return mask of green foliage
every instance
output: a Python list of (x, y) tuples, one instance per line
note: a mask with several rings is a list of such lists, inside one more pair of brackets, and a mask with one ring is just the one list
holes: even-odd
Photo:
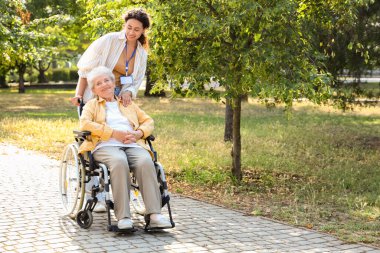
[(76, 69), (69, 69), (69, 80), (78, 80), (78, 70)]
[(5, 15), (1, 15), (0, 20), (0, 39), (2, 40), (1, 51), (2, 56), (0, 59), (0, 65), (3, 69), (7, 70), (14, 65), (33, 61), (36, 50), (33, 46), (31, 39), (36, 37), (36, 34), (32, 31), (28, 29), (29, 15), (21, 1), (13, 0), (6, 0), (1, 2), (1, 8), (5, 11)]
[(52, 81), (58, 82), (61, 81), (76, 81), (78, 78), (77, 70), (76, 69), (62, 68), (52, 69)]
[[(354, 93), (348, 94), (342, 101), (341, 97), (334, 96), (330, 89), (343, 69), (348, 69), (352, 74), (359, 73), (379, 65), (378, 58), (379, 34), (376, 27), (379, 22), (380, 2), (372, 0), (352, 1), (341, 0), (323, 1), (301, 1), (297, 0), (287, 1), (203, 1), (181, 0), (176, 2), (155, 0), (149, 2), (154, 24), (152, 29), (153, 45), (150, 60), (155, 61), (152, 79), (157, 79), (162, 89), (169, 80), (175, 91), (184, 96), (200, 94), (218, 99), (220, 97), (235, 97), (239, 94), (250, 94), (268, 103), (284, 102), (290, 106), (295, 99), (306, 98), (319, 104), (329, 99), (337, 100), (341, 107), (346, 108), (348, 103), (354, 101), (358, 94)], [(224, 94), (216, 93), (214, 89), (205, 88), (212, 77), (226, 88)], [(185, 80), (190, 87), (182, 87)]]
[(37, 66), (36, 69), (44, 69), (60, 52), (68, 43), (72, 42), (66, 32), (67, 24), (71, 22), (72, 18), (68, 15), (64, 14), (66, 9), (73, 9), (72, 4), (76, 1), (60, 5), (63, 8), (57, 8), (57, 1), (45, 1), (31, 0), (27, 1), (11, 0), (6, 0), (1, 2), (0, 7), (6, 10), (4, 15), (0, 16), (0, 37), (2, 44), (0, 47), (2, 56), (0, 59), (0, 71), (6, 73), (11, 69), (18, 69), (23, 74), (24, 66)]
[(121, 30), (124, 22), (121, 16), (128, 11), (127, 10), (133, 7), (140, 7), (146, 4), (147, 0), (136, 1), (128, 0), (113, 1), (95, 0), (78, 0), (77, 3), (84, 7), (85, 11), (80, 18), (83, 26), (82, 28), (88, 35), (88, 39), (92, 41), (107, 33)]
[(366, 71), (380, 66), (378, 48), (380, 39), (377, 26), (380, 20), (380, 2), (372, 0), (352, 1), (339, 0), (329, 1), (330, 8), (321, 8), (325, 1), (305, 1), (302, 5), (302, 11), (306, 20), (304, 29), (309, 29), (313, 31), (311, 39), (312, 43), (319, 43), (319, 45), (314, 45), (324, 54), (328, 57), (327, 68), (336, 81), (344, 71), (358, 79)]
[[(208, 90), (203, 87), (214, 77), (226, 88), (223, 97), (236, 97), (242, 94), (250, 94), (263, 99), (274, 98), (276, 102), (284, 102), (290, 106), (293, 100), (306, 97), (318, 103), (325, 101), (330, 97), (328, 85), (330, 80), (323, 67), (323, 56), (308, 41), (308, 31), (302, 29), (304, 18), (303, 13), (298, 11), (299, 6), (297, 1), (214, 1), (210, 2), (202, 1), (181, 0), (174, 3), (170, 1), (154, 1), (151, 12), (155, 23), (160, 24), (153, 27), (152, 33), (154, 42), (151, 58), (160, 62), (154, 72), (163, 85), (168, 79), (174, 86), (176, 91), (180, 92), (184, 95), (198, 94), (207, 95), (218, 98), (218, 93), (213, 89)], [(188, 89), (182, 89), (182, 84), (186, 81), (190, 84)]]

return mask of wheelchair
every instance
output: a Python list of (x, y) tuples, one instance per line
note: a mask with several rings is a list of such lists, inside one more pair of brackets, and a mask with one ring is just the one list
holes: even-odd
[[(75, 220), (80, 227), (86, 229), (90, 228), (93, 222), (93, 216), (92, 212), (96, 205), (98, 200), (96, 196), (99, 192), (105, 191), (105, 198), (108, 222), (107, 230), (113, 232), (136, 232), (135, 228), (124, 230), (118, 228), (117, 225), (113, 225), (111, 219), (111, 211), (115, 207), (110, 196), (110, 173), (106, 166), (99, 161), (95, 161), (92, 155), (89, 151), (84, 154), (78, 154), (79, 147), (86, 139), (91, 137), (91, 132), (87, 131), (73, 131), (75, 140), (76, 141), (66, 146), (63, 152), (61, 160), (59, 182), (59, 186), (63, 207), (66, 215)], [(163, 167), (157, 160), (157, 153), (154, 149), (152, 143), (156, 137), (151, 135), (146, 140), (154, 156), (153, 160), (156, 170), (161, 198), (162, 207), (167, 206), (171, 227), (174, 228), (175, 224), (172, 217), (169, 201), (170, 197)], [(131, 179), (130, 202), (135, 212), (140, 215), (144, 215), (145, 225), (144, 230), (149, 231), (159, 229), (150, 227), (150, 216), (145, 214), (145, 207), (139, 187), (136, 179), (131, 172)], [(90, 193), (86, 191), (85, 184), (91, 181), (91, 177), (99, 176), (99, 185), (93, 186)], [(85, 201), (86, 193), (92, 195)]]

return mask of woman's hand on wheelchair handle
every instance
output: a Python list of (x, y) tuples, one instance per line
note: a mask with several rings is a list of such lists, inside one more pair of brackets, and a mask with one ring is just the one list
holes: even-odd
[(70, 102), (75, 106), (79, 106), (80, 104), (80, 99), (82, 99), (82, 96), (78, 95), (77, 95), (74, 97), (70, 98)]

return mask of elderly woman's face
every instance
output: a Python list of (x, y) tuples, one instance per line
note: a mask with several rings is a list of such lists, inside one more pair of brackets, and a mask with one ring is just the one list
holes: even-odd
[(129, 41), (134, 41), (138, 40), (143, 33), (144, 32), (143, 23), (136, 19), (130, 19), (126, 22), (125, 26), (127, 39)]
[(111, 78), (107, 75), (101, 75), (93, 79), (93, 92), (100, 97), (106, 99), (111, 99), (114, 97), (114, 93), (115, 85)]

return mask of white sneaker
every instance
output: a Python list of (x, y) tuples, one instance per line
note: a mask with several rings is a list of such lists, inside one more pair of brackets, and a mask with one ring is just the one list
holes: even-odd
[(124, 218), (120, 220), (119, 220), (117, 225), (119, 229), (129, 229), (133, 228), (133, 223), (131, 219), (129, 218)]
[(97, 213), (106, 212), (107, 209), (106, 208), (105, 203), (101, 202), (97, 202), (95, 207), (94, 207), (93, 211)]
[(150, 222), (149, 226), (153, 228), (171, 228), (172, 226), (172, 225), (169, 219), (160, 214), (151, 214), (150, 217)]

